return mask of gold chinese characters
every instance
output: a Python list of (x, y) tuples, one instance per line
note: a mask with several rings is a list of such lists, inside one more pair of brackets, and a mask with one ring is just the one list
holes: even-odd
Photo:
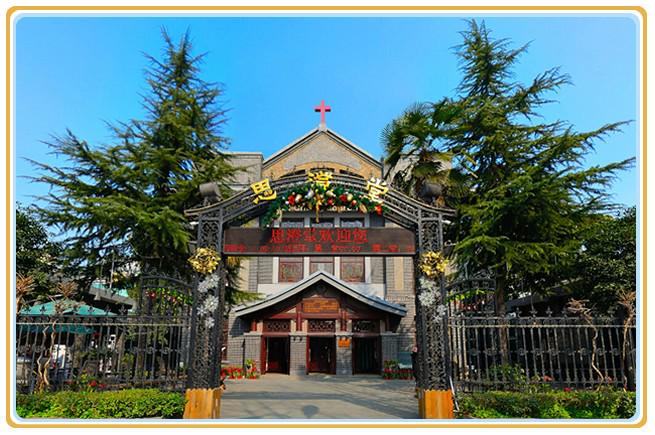
[(373, 202), (380, 203), (384, 202), (381, 197), (387, 193), (389, 189), (386, 182), (376, 177), (372, 177), (367, 183), (366, 188), (368, 192), (368, 198)]
[(253, 202), (257, 204), (261, 201), (269, 201), (273, 200), (277, 198), (277, 193), (270, 187), (270, 183), (268, 178), (259, 181), (251, 184), (251, 188), (256, 196)]

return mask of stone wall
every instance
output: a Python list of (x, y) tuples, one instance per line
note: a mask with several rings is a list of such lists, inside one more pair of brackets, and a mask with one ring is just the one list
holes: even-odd
[(244, 352), (244, 337), (243, 335), (246, 329), (246, 326), (242, 320), (234, 315), (234, 312), (230, 312), (228, 319), (228, 334), (227, 353), (227, 359), (230, 365), (242, 366), (244, 362), (243, 358)]
[[(348, 332), (340, 332), (336, 332), (336, 375), (352, 375), (352, 334)], [(349, 346), (339, 346), (339, 339), (349, 339)]]
[(258, 265), (257, 270), (257, 284), (271, 284), (273, 276), (273, 257), (256, 257)]
[(384, 368), (383, 365), (384, 361), (391, 360), (398, 360), (398, 350), (399, 340), (400, 334), (389, 332), (384, 332), (380, 334), (381, 342), (381, 349), (382, 369)]
[[(385, 257), (386, 292), (385, 299), (391, 302), (405, 306), (407, 310), (406, 316), (402, 318), (396, 332), (398, 333), (397, 342), (398, 342), (397, 359), (404, 363), (409, 363), (411, 351), (415, 343), (415, 315), (414, 280), (413, 257)], [(395, 223), (387, 222), (385, 227), (399, 227)]]
[(263, 154), (258, 152), (230, 152), (226, 154), (231, 164), (236, 167), (242, 168), (243, 170), (237, 172), (233, 177), (233, 181), (230, 186), (236, 191), (248, 188), (253, 182), (258, 181), (262, 178), (262, 174)]
[(259, 366), (261, 363), (261, 342), (262, 336), (260, 332), (249, 332), (244, 334), (244, 361), (250, 359), (254, 360), (256, 365)]
[(306, 361), (307, 343), (307, 334), (302, 332), (292, 332), (290, 335), (290, 360), (289, 369), (290, 375), (305, 375), (307, 371)]

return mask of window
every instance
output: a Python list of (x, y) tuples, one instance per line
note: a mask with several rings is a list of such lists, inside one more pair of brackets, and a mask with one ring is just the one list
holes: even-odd
[(319, 271), (323, 271), (328, 273), (334, 275), (334, 261), (333, 257), (310, 257), (310, 274)]
[[(304, 274), (303, 257), (279, 257), (278, 282), (297, 282), (302, 280)], [(280, 225), (283, 228), (302, 228), (304, 225), (304, 219), (283, 219)]]
[[(328, 273), (334, 275), (334, 257), (310, 257), (310, 274), (320, 270)], [(330, 218), (322, 218), (318, 223), (313, 219), (310, 220), (311, 223), (311, 227), (320, 228), (330, 228), (334, 227), (334, 220)]]
[(341, 265), (340, 270), (340, 276), (343, 281), (350, 282), (365, 282), (365, 261), (364, 257), (341, 257), (340, 261)]
[[(343, 281), (350, 282), (365, 282), (365, 258), (358, 256), (349, 256), (347, 257), (341, 257), (340, 262), (340, 277)], [(364, 228), (364, 219), (360, 218), (342, 218), (340, 221), (340, 226), (347, 228)]]

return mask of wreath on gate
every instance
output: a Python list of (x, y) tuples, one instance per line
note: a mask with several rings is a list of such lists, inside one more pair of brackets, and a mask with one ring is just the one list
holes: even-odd
[(211, 273), (215, 270), (219, 263), (220, 259), (218, 252), (213, 249), (209, 248), (198, 248), (193, 256), (191, 256), (188, 260), (194, 270), (199, 273), (206, 275)]
[(317, 222), (321, 211), (359, 211), (363, 213), (375, 213), (381, 216), (385, 210), (384, 205), (371, 199), (367, 195), (339, 186), (326, 186), (313, 182), (289, 189), (278, 195), (276, 199), (270, 202), (268, 209), (262, 220), (264, 226), (268, 225), (274, 220), (281, 217), (283, 211), (315, 211)]
[(431, 279), (435, 279), (446, 271), (447, 266), (448, 262), (446, 258), (439, 252), (432, 251), (428, 251), (422, 255), (419, 266), (422, 273), (427, 277)]

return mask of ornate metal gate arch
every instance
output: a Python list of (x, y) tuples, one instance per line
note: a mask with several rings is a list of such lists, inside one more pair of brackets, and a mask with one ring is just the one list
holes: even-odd
[[(197, 247), (211, 247), (222, 254), (216, 274), (218, 281), (217, 287), (198, 292), (198, 277), (194, 283), (188, 388), (218, 388), (220, 381), (220, 366), (222, 341), (223, 316), (225, 300), (225, 257), (222, 253), (223, 232), (229, 226), (239, 226), (266, 213), (268, 205), (265, 201), (255, 203), (256, 194), (248, 188), (218, 203), (187, 210), (186, 216), (197, 221)], [(444, 245), (443, 228), (445, 218), (454, 214), (451, 209), (431, 207), (391, 188), (384, 197), (385, 212), (384, 217), (402, 227), (415, 231), (417, 252), (414, 258), (415, 296), (418, 357), (418, 386), (425, 390), (449, 390), (449, 365), (447, 331), (448, 313), (437, 313), (437, 306), (424, 306), (419, 301), (421, 290), (418, 280), (420, 275), (419, 260), (422, 253), (430, 251), (441, 251)], [(334, 174), (330, 182), (332, 186), (339, 186), (361, 192), (366, 192), (366, 179), (340, 174)], [(307, 180), (305, 175), (278, 178), (269, 184), (274, 191), (281, 191), (306, 184)], [(199, 308), (207, 305), (211, 306), (211, 321), (205, 313), (204, 320), (199, 319)], [(440, 280), (441, 300), (447, 299), (443, 276)], [(217, 304), (207, 304), (208, 299)]]

